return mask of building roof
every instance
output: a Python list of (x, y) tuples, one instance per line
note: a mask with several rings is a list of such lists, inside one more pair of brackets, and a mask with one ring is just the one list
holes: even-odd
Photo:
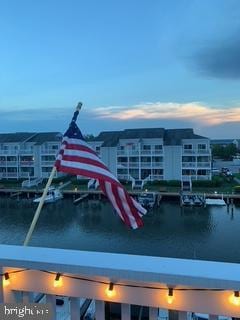
[(16, 133), (4, 133), (0, 134), (0, 143), (10, 143), (19, 142), (23, 142), (27, 140), (37, 133), (23, 132), (18, 132)]
[(137, 138), (141, 139), (146, 138), (163, 138), (164, 134), (164, 129), (162, 128), (141, 128), (139, 129), (127, 129), (122, 132), (121, 137), (123, 139), (132, 139)]
[(14, 133), (6, 133), (0, 134), (0, 143), (15, 143), (32, 142), (36, 144), (41, 144), (48, 141), (61, 141), (62, 137), (62, 134), (58, 132), (47, 132), (37, 133), (21, 132), (18, 132)]
[(153, 128), (142, 128), (138, 129), (126, 129), (122, 131), (117, 131), (101, 132), (93, 141), (103, 141), (102, 147), (112, 147), (118, 144), (120, 139), (152, 139), (154, 138), (163, 139), (165, 145), (180, 145), (183, 138), (184, 139), (209, 139), (199, 135), (194, 134), (193, 129), (189, 128), (183, 129), (175, 129)]
[(208, 138), (198, 135), (194, 134), (193, 129), (191, 128), (187, 128), (185, 129), (165, 129), (164, 140), (165, 145), (181, 145), (182, 140), (185, 139), (206, 139)]
[(37, 133), (28, 140), (28, 142), (35, 142), (35, 143), (40, 145), (44, 143), (45, 142), (58, 142), (62, 140), (62, 134), (58, 132), (40, 132), (42, 133)]

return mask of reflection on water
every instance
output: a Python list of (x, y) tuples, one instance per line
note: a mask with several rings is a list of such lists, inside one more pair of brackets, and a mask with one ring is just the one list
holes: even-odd
[[(160, 207), (150, 212), (144, 219), (144, 227), (137, 230), (131, 230), (124, 226), (107, 202), (84, 202), (75, 207), (69, 198), (55, 203), (44, 206), (30, 243), (34, 246), (53, 247), (74, 249), (147, 255), (225, 261), (240, 262), (240, 250), (239, 246), (240, 240), (240, 208), (235, 206), (233, 211), (224, 207), (190, 208), (181, 208), (178, 202), (162, 202)], [(11, 244), (22, 244), (32, 220), (36, 207), (31, 200), (17, 200), (2, 198), (0, 202), (0, 243)]]

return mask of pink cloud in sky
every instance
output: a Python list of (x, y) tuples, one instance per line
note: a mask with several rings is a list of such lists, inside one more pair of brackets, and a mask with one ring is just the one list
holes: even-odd
[(125, 106), (113, 106), (100, 108), (96, 108), (94, 111), (98, 117), (107, 119), (122, 120), (136, 120), (140, 119), (151, 120), (161, 120), (165, 119), (176, 120), (184, 120), (203, 125), (208, 126), (217, 125), (228, 122), (236, 122), (240, 121), (240, 107), (221, 108), (217, 107), (212, 107), (198, 102), (184, 103), (173, 103), (171, 102), (167, 103), (157, 102), (155, 103), (143, 103), (127, 107)]

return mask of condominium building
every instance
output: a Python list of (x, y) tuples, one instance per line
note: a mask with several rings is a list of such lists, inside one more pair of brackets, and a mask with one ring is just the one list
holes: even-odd
[(12, 133), (0, 134), (0, 178), (12, 179), (31, 178), (47, 178), (54, 164), (55, 158), (61, 144), (62, 134), (58, 132), (46, 132), (42, 133)]
[[(181, 180), (185, 179), (198, 180), (207, 180), (211, 179), (211, 158), (210, 139), (194, 134), (193, 129), (178, 129), (148, 128), (146, 129), (128, 129), (121, 131), (117, 131), (101, 132), (94, 140), (89, 143), (98, 154), (113, 174), (114, 174), (121, 180), (142, 180), (146, 179), (150, 181), (159, 180)], [(45, 132), (43, 133), (18, 133), (0, 134), (0, 178), (12, 178), (16, 179), (25, 178), (47, 178), (52, 170), (56, 156), (61, 144), (62, 134), (58, 132)]]
[(120, 131), (101, 132), (91, 143), (92, 146), (101, 157), (102, 159), (109, 168), (119, 179), (128, 180), (136, 179), (141, 180), (147, 179), (151, 181), (158, 180), (182, 180), (186, 179), (197, 180), (211, 180), (211, 156), (210, 141), (208, 138), (195, 134), (192, 129), (175, 129), (153, 128), (145, 129), (128, 129)]

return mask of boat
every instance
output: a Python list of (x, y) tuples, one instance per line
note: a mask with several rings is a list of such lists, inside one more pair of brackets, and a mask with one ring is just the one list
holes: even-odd
[[(48, 190), (46, 197), (44, 201), (44, 203), (52, 203), (63, 198), (63, 195), (59, 189), (54, 187), (50, 187)], [(40, 202), (42, 197), (39, 197), (33, 200), (34, 203), (38, 203)]]
[(196, 206), (200, 206), (204, 205), (205, 201), (203, 197), (204, 196), (197, 195), (193, 195), (192, 197), (193, 205)]
[(205, 202), (205, 200), (203, 196), (198, 194), (180, 194), (180, 199), (182, 207), (183, 206), (203, 206)]
[(182, 195), (182, 205), (186, 206), (190, 206), (194, 204), (193, 203), (191, 196), (187, 195)]
[(205, 204), (208, 205), (215, 205), (222, 206), (226, 205), (226, 201), (225, 203), (224, 199), (218, 199), (206, 198), (205, 200)]
[(160, 199), (161, 201), (161, 195), (156, 192), (142, 192), (138, 197), (138, 201), (144, 208), (148, 209), (152, 209), (154, 206), (159, 205)]

